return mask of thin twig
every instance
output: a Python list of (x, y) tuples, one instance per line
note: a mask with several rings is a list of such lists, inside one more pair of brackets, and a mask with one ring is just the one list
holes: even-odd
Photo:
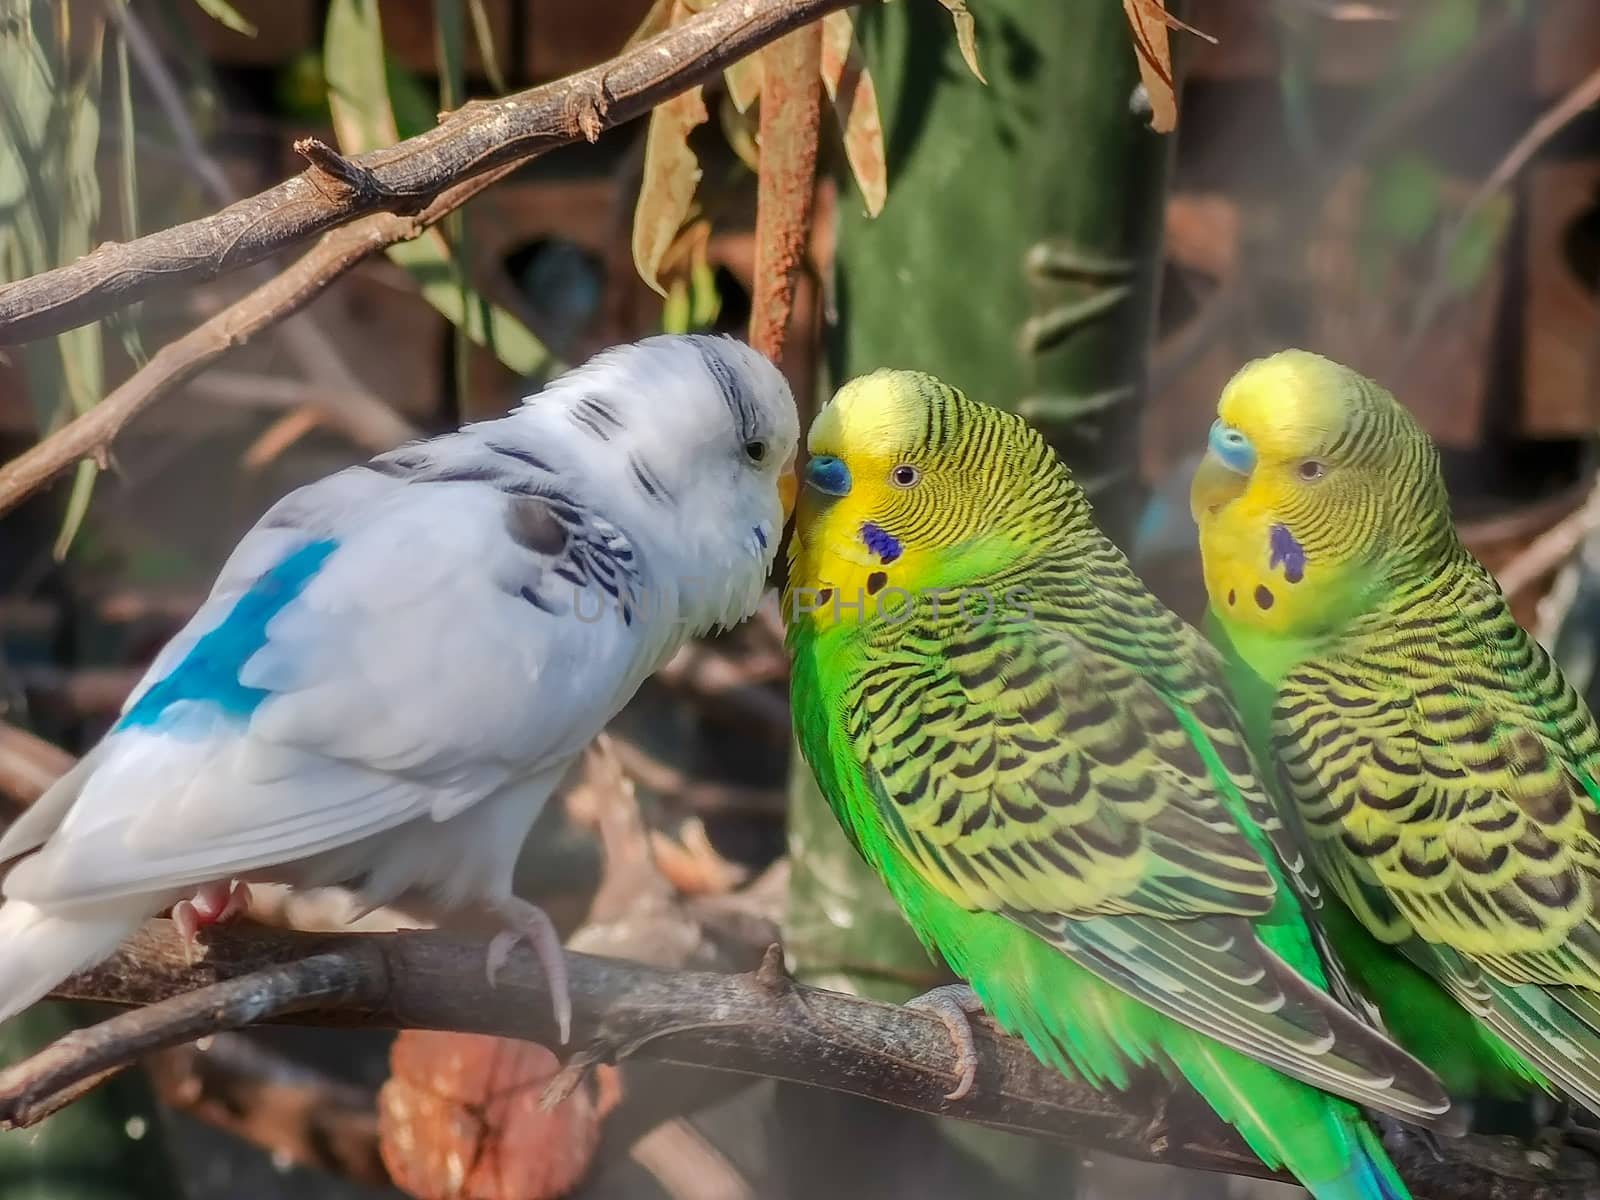
[[(421, 213), (407, 218), (382, 212), (334, 230), (286, 270), (155, 353), (148, 362), (95, 406), (0, 469), (0, 513), (5, 512), (37, 488), (84, 457), (106, 458), (111, 443), (124, 425), (149, 403), (233, 347), (302, 308), (358, 262), (384, 247), (413, 237), (513, 169), (513, 163), (457, 184)], [(393, 423), (390, 445), (407, 439), (411, 426), (391, 410), (385, 409)]]
[(848, 5), (849, 0), (738, 0), (713, 6), (612, 60), (556, 82), (494, 101), (469, 103), (423, 134), (346, 161), (354, 170), (341, 173), (335, 187), (316, 147), (304, 146), (314, 164), (295, 177), (209, 216), (120, 244), (108, 243), (73, 263), (0, 288), (0, 344), (15, 344), (72, 329), (143, 298), (234, 271), (372, 213), (419, 214), (464, 182), (583, 138), (592, 142), (604, 131), (639, 115), (788, 32)]
[(1508, 600), (1514, 598), (1567, 560), (1578, 548), (1586, 537), (1600, 528), (1600, 485), (1596, 485), (1580, 508), (1570, 513), (1532, 541), (1497, 573), (1497, 581)]
[(1470, 224), (1488, 203), (1518, 177), (1541, 148), (1587, 109), (1600, 102), (1600, 68), (1596, 68), (1535, 120), (1472, 193), (1459, 214), (1438, 239), (1431, 269), (1415, 307), (1415, 316), (1400, 356), (1403, 362), (1409, 360), (1442, 311), (1450, 289), (1449, 264)]
[(737, 814), (781, 818), (787, 803), (785, 794), (778, 788), (764, 788), (723, 783), (696, 777), (655, 757), (640, 747), (620, 737), (612, 737), (612, 744), (624, 771), (638, 784), (667, 800), (675, 809), (698, 815)]
[(1327, 199), (1342, 176), (1430, 112), (1458, 88), (1477, 78), (1483, 65), (1521, 26), (1509, 5), (1476, 38), (1464, 52), (1389, 103), (1378, 106), (1300, 187), (1279, 206), (1286, 216), (1278, 232), (1261, 251), (1240, 262), (1234, 273), (1208, 298), (1200, 312), (1165, 342), (1152, 361), (1147, 388), (1152, 395), (1163, 393), (1215, 343), (1217, 337), (1249, 309), (1255, 295), (1255, 272), (1304, 242), (1320, 220)]
[(657, 682), (692, 699), (698, 705), (751, 725), (773, 744), (787, 744), (790, 728), (790, 713), (785, 695), (763, 684), (782, 679), (787, 664), (780, 649), (771, 655), (755, 655), (737, 659), (699, 642), (687, 642), (655, 675)]
[[(959, 1102), (945, 1100), (956, 1066), (950, 1039), (939, 1019), (924, 1012), (800, 986), (790, 979), (774, 946), (756, 972), (738, 975), (664, 969), (570, 953), (575, 1045), (593, 1061), (637, 1055), (665, 1062), (787, 1080), (1132, 1157), (1230, 1173), (1267, 1175), (1258, 1159), (1190, 1092), (1145, 1075), (1121, 1095), (1105, 1095), (1044, 1066), (1020, 1042), (1000, 1036), (981, 1020), (975, 1032), (980, 1059), (977, 1087)], [(521, 1037), (551, 1045), (555, 1035), (546, 988), (530, 954), (515, 954), (493, 986), (483, 978), (485, 943), (433, 931), (329, 937), (250, 930), (213, 931), (205, 959), (191, 968), (181, 939), (169, 922), (152, 922), (107, 964), (62, 986), (64, 997), (149, 1005), (72, 1034), (0, 1075), (0, 1127), (35, 1122), (90, 1083), (145, 1053), (260, 1019), (289, 1019), (302, 1023), (445, 1029)], [(1418, 1200), (1558, 1200), (1600, 1185), (1600, 1166), (1578, 1151), (1563, 1152), (1554, 1167), (1509, 1139), (1469, 1137), (1443, 1145), (1440, 1157), (1418, 1139), (1401, 1137), (1390, 1149)]]
[[(397, 242), (413, 238), (532, 157), (627, 120), (806, 21), (845, 6), (845, 0), (743, 0), (718, 5), (599, 67), (498, 102), (469, 104), (433, 131), (355, 160), (394, 195), (376, 201), (351, 189), (336, 197), (309, 181), (314, 169), (213, 216), (122, 245), (109, 245), (68, 266), (0, 288), (0, 339), (25, 340), (70, 328), (155, 291), (242, 267), (333, 225), (318, 244), (282, 273), (168, 345), (95, 407), (0, 469), (0, 514), (85, 456), (105, 460), (116, 433), (143, 407), (229, 349), (299, 310), (363, 258)], [(395, 443), (409, 435), (409, 425), (392, 411)]]
[[(366, 388), (347, 363), (335, 344), (317, 325), (302, 315), (285, 320), (280, 332), (287, 350), (307, 376), (322, 383), (314, 398), (336, 427), (345, 431), (359, 445), (377, 454), (416, 434), (414, 427), (394, 414), (387, 403)], [(109, 17), (119, 28), (176, 141), (186, 168), (194, 171), (216, 204), (227, 206), (239, 198), (219, 163), (206, 151), (177, 84), (134, 8), (120, 0), (112, 0), (104, 5)], [(257, 282), (263, 282), (272, 275), (269, 269), (257, 268)]]

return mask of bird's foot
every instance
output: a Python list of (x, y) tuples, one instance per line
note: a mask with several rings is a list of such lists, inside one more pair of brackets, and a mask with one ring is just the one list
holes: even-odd
[(184, 941), (186, 956), (192, 966), (198, 947), (197, 939), (201, 930), (210, 926), (227, 923), (236, 919), (248, 909), (250, 898), (249, 885), (241, 881), (213, 881), (198, 888), (192, 898), (180, 901), (172, 906), (171, 917)]
[(537, 905), (512, 897), (495, 905), (494, 912), (506, 925), (490, 942), (486, 966), (487, 977), (491, 986), (517, 944), (526, 940), (537, 957), (550, 991), (561, 1044), (565, 1045), (570, 1037), (572, 1006), (566, 962), (560, 938), (548, 915)]
[(978, 1055), (969, 1017), (983, 1012), (982, 1003), (969, 985), (959, 983), (936, 987), (908, 1001), (906, 1007), (918, 1008), (936, 1015), (946, 1027), (955, 1048), (959, 1075), (957, 1086), (944, 1097), (951, 1101), (960, 1100), (970, 1092), (974, 1084), (978, 1063)]

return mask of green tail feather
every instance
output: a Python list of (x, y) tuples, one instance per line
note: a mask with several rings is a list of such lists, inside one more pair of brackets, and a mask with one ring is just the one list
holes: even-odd
[(910, 880), (901, 879), (894, 888), (918, 930), (971, 985), (1000, 1027), (1022, 1038), (1041, 1059), (1092, 1084), (1118, 1090), (1128, 1087), (1137, 1068), (1147, 1065), (1187, 1079), (1222, 1118), (1232, 1124), (1266, 1165), (1287, 1169), (1319, 1200), (1409, 1200), (1409, 1194), (1358, 1107), (1286, 1076), (1197, 1033), (1125, 995), (1001, 916), (965, 911)]
[(1525, 1100), (1531, 1093), (1553, 1091), (1541, 1073), (1514, 1049), (1458, 1004), (1436, 981), (1390, 946), (1377, 941), (1335, 897), (1328, 896), (1318, 915), (1341, 962), (1362, 993), (1378, 1007), (1388, 1033), (1437, 1075), (1449, 1094), (1457, 1100)]

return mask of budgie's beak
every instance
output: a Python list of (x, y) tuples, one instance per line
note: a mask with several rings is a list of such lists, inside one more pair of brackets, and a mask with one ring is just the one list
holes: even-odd
[(1212, 426), (1208, 440), (1208, 449), (1197, 468), (1191, 488), (1191, 512), (1196, 521), (1218, 510), (1244, 492), (1256, 462), (1256, 451), (1246, 435), (1218, 420)]
[(784, 523), (788, 522), (793, 512), (799, 483), (795, 468), (795, 454), (791, 454), (780, 470), (777, 483), (778, 492), (782, 509)]

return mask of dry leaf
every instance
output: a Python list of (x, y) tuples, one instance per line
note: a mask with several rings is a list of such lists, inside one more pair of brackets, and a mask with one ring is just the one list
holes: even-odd
[(975, 41), (975, 22), (964, 0), (940, 0), (941, 4), (951, 13), (954, 22), (959, 48), (968, 67), (980, 82), (988, 83), (978, 64)]
[(659, 870), (680, 893), (687, 895), (721, 895), (729, 893), (747, 879), (749, 872), (743, 867), (724, 858), (712, 844), (702, 822), (697, 818), (689, 818), (680, 828), (677, 840), (658, 830), (650, 830), (649, 837), (654, 861)]
[(887, 187), (885, 146), (875, 87), (855, 41), (852, 16), (848, 11), (839, 11), (824, 17), (820, 75), (841, 130), (846, 157), (861, 192), (869, 216), (877, 216), (885, 203)]
[(759, 96), (762, 82), (762, 57), (758, 52), (737, 61), (724, 71), (728, 94), (739, 113), (747, 112)]
[(718, 102), (718, 115), (723, 134), (729, 146), (745, 166), (753, 173), (759, 172), (758, 123), (758, 111), (740, 112), (728, 92), (724, 91)]
[(1140, 75), (1151, 106), (1151, 128), (1157, 132), (1170, 132), (1175, 128), (1177, 117), (1176, 95), (1171, 69), (1168, 30), (1171, 19), (1164, 8), (1164, 0), (1122, 0), (1133, 37)]
[(658, 277), (663, 259), (689, 214), (701, 173), (696, 155), (687, 143), (690, 132), (709, 118), (700, 87), (696, 87), (658, 106), (652, 113), (648, 130), (641, 188), (635, 211), (632, 242), (635, 265), (642, 279), (658, 293), (667, 294)]
[(470, 1034), (402, 1030), (391, 1051), (391, 1075), (379, 1095), (380, 1153), (396, 1185), (420, 1200), (549, 1200), (570, 1193), (584, 1177), (598, 1145), (603, 1110), (592, 1087), (582, 1086), (550, 1110), (541, 1106), (541, 1093), (560, 1068), (554, 1054), (539, 1045), (518, 1040)]

